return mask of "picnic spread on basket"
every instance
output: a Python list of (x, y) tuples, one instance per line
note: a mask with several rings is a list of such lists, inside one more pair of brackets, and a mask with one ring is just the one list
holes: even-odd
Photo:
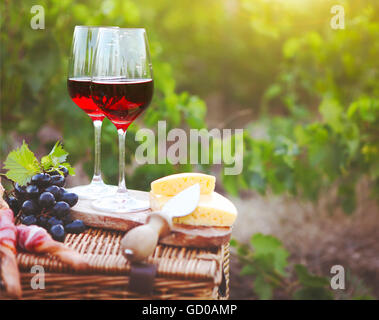
[[(5, 192), (0, 182), (0, 269), (1, 273), (0, 294), (15, 298), (59, 298), (100, 299), (152, 297), (167, 299), (186, 297), (207, 298), (228, 297), (227, 290), (229, 253), (228, 246), (232, 226), (237, 216), (237, 210), (229, 200), (215, 191), (216, 180), (214, 176), (198, 173), (181, 173), (163, 177), (151, 182), (151, 192), (127, 190), (125, 180), (125, 137), (127, 129), (133, 122), (150, 104), (154, 89), (153, 73), (146, 32), (144, 28), (132, 28), (76, 26), (73, 35), (67, 80), (67, 88), (72, 101), (92, 119), (95, 133), (94, 175), (90, 184), (65, 189), (67, 177), (75, 174), (75, 170), (67, 161), (68, 153), (60, 142), (56, 143), (49, 154), (38, 159), (24, 141), (21, 147), (11, 151), (4, 162), (1, 175), (10, 182), (11, 188)], [(117, 129), (119, 145), (119, 182), (117, 187), (105, 184), (102, 178), (100, 162), (101, 126), (106, 116)], [(35, 265), (45, 270), (45, 290), (30, 290), (30, 283)]]
[[(153, 254), (158, 241), (172, 246), (209, 248), (222, 246), (230, 240), (231, 228), (237, 216), (236, 208), (229, 200), (214, 191), (215, 185), (215, 176), (198, 173), (182, 173), (164, 177), (152, 182), (150, 193), (138, 192), (140, 197), (150, 198), (150, 210), (127, 214), (138, 216), (140, 220), (136, 219), (131, 224), (129, 218), (120, 213), (108, 213), (94, 210), (87, 212), (83, 211), (88, 205), (89, 200), (79, 200), (71, 209), (71, 220), (80, 215), (83, 222), (89, 227), (101, 227), (105, 229), (112, 229), (113, 221), (125, 221), (119, 224), (117, 229), (127, 231), (120, 240), (120, 249), (126, 264), (131, 262), (130, 273), (135, 276), (130, 278), (129, 289), (147, 293), (153, 289), (154, 279), (156, 272), (154, 264), (141, 263)], [(10, 297), (21, 297), (21, 288), (16, 256), (19, 251), (55, 256), (74, 270), (84, 271), (90, 267), (90, 263), (76, 251), (53, 239), (45, 229), (37, 225), (15, 224), (14, 213), (3, 199), (3, 189), (1, 186), (0, 221), (0, 242), (1, 274), (5, 290)], [(97, 212), (94, 220), (92, 212)], [(106, 217), (100, 222), (100, 216)]]

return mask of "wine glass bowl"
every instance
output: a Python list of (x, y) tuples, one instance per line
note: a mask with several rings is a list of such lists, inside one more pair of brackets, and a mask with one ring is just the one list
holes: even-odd
[(125, 131), (134, 120), (147, 108), (151, 101), (153, 93), (153, 79), (133, 79), (133, 80), (119, 78), (121, 79), (94, 80), (91, 87), (92, 93), (92, 99), (108, 118), (117, 128)]

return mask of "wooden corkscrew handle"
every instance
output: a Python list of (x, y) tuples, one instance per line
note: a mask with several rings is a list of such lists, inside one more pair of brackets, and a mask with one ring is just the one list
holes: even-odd
[(163, 212), (153, 212), (148, 216), (146, 224), (132, 229), (121, 239), (121, 249), (124, 256), (131, 262), (143, 261), (144, 260), (153, 253), (157, 245), (159, 238), (169, 233), (172, 226), (172, 218)]

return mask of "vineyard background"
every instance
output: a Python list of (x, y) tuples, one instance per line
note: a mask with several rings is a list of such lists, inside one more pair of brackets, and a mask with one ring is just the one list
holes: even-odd
[[(217, 190), (234, 199), (240, 213), (234, 232), (231, 296), (235, 298), (379, 298), (379, 262), (378, 258), (379, 140), (379, 3), (375, 1), (257, 0), (103, 0), (41, 0), (37, 3), (45, 8), (45, 30), (33, 30), (30, 26), (32, 1), (6, 0), (1, 2), (1, 99), (1, 164), (9, 151), (25, 140), (37, 155), (45, 154), (59, 138), (70, 153), (69, 161), (77, 168), (77, 175), (71, 180), (71, 184), (86, 183), (92, 175), (93, 155), (93, 131), (89, 117), (70, 101), (66, 85), (68, 56), (74, 25), (118, 25), (124, 27), (146, 27), (150, 42), (156, 86), (153, 103), (142, 117), (130, 127), (127, 137), (127, 183), (130, 188), (148, 190), (151, 180), (171, 173), (194, 170), (217, 174)], [(244, 163), (242, 175), (225, 177), (219, 166), (136, 165), (133, 159), (134, 150), (138, 145), (133, 136), (139, 128), (148, 127), (156, 131), (157, 120), (167, 120), (169, 128), (244, 128)], [(106, 182), (117, 184), (117, 134), (112, 124), (105, 119), (102, 136), (102, 169)], [(335, 264), (342, 264), (348, 272), (348, 289), (342, 292), (331, 292), (325, 282), (330, 276), (330, 267)], [(331, 6), (341, 4), (345, 11), (345, 29), (333, 30), (330, 25)], [(251, 248), (244, 248), (254, 234)], [(309, 271), (302, 270), (297, 264), (306, 265)], [(276, 236), (259, 238), (260, 233)], [(293, 284), (294, 291), (284, 289)]]

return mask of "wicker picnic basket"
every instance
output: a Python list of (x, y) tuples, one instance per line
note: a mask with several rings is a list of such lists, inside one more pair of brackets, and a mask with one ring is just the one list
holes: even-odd
[[(90, 268), (82, 273), (75, 273), (68, 267), (55, 258), (44, 255), (38, 255), (20, 252), (17, 257), (21, 273), (21, 277), (24, 299), (228, 299), (229, 293), (228, 285), (229, 279), (229, 246), (225, 245), (217, 248), (207, 249), (190, 248), (159, 245), (147, 262), (157, 265), (157, 270), (152, 295), (144, 295), (132, 292), (128, 288), (130, 265), (122, 255), (120, 251), (120, 241), (124, 233), (117, 231), (91, 228), (86, 232), (78, 235), (70, 234), (65, 238), (65, 244), (81, 253), (89, 261)], [(36, 274), (31, 272), (31, 268), (36, 265), (43, 266), (45, 273), (45, 289), (32, 289), (31, 280)]]

